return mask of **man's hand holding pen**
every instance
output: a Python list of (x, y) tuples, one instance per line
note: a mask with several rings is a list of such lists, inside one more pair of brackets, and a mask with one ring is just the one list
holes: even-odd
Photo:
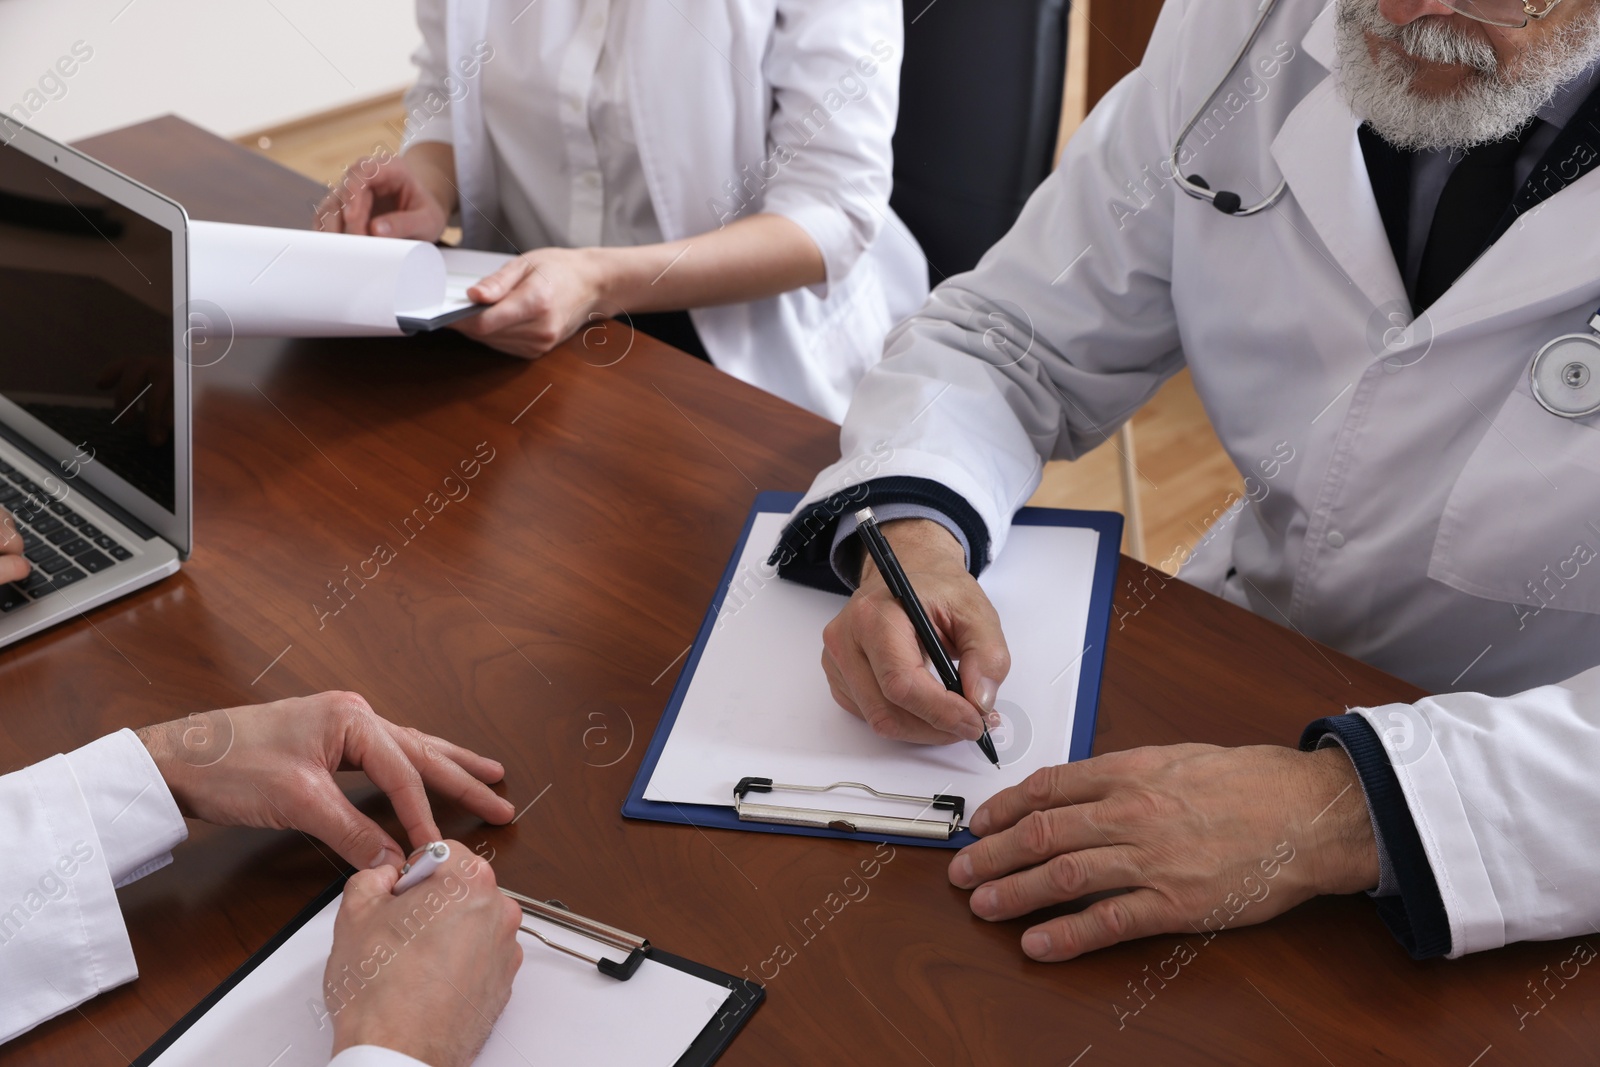
[[(1365, 806), (1331, 803), (1360, 790), (1351, 763), (1338, 747), (1307, 753), (1267, 746), (1232, 749), (1187, 745), (1119, 752), (1037, 771), (1021, 784), (1001, 791), (971, 814), (968, 828), (982, 839), (955, 855), (947, 873), (952, 884), (973, 891), (969, 907), (979, 918), (1000, 922), (1089, 895), (1113, 893), (1070, 915), (1052, 917), (1024, 931), (1020, 946), (1034, 960), (1061, 961), (1132, 938), (1200, 929), (1215, 904), (1265, 862), (1285, 867), (1296, 854), (1291, 875), (1277, 880), (1271, 904), (1259, 904), (1234, 921), (1238, 926), (1262, 921), (1317, 893), (1349, 893), (1378, 883), (1376, 851)], [(823, 664), (837, 702), (885, 737), (938, 745), (982, 736), (977, 707), (992, 717), (999, 684), (1009, 673), (1010, 661), (998, 614), (966, 567), (961, 546), (940, 524), (910, 518), (881, 527), (949, 654), (959, 658), (961, 681), (972, 702), (946, 690), (927, 669), (912, 621), (868, 556), (857, 592), (825, 630)], [(1241, 807), (1240, 794), (1259, 798)]]
[(869, 555), (865, 555), (860, 584), (844, 610), (824, 630), (822, 664), (836, 701), (846, 710), (867, 722), (880, 737), (929, 744), (979, 740), (986, 725), (1000, 725), (994, 706), (1000, 685), (1010, 670), (1010, 657), (996, 612), (966, 567), (961, 547), (945, 529), (930, 520), (905, 519), (886, 523), (881, 527), (951, 658), (958, 660), (961, 683), (968, 698), (949, 691), (926, 669), (924, 652), (911, 621)]

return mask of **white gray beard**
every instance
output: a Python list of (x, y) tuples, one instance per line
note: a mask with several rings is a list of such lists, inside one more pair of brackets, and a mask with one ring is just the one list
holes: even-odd
[[(1463, 148), (1499, 140), (1516, 132), (1553, 98), (1556, 91), (1600, 58), (1600, 4), (1564, 26), (1539, 48), (1526, 54), (1514, 75), (1508, 77), (1487, 40), (1466, 34), (1440, 17), (1428, 16), (1402, 27), (1392, 24), (1380, 14), (1377, 0), (1337, 0), (1336, 18), (1340, 84), (1353, 111), (1395, 147), (1411, 150)], [(1412, 88), (1410, 63), (1382, 47), (1375, 59), (1367, 44), (1367, 35), (1396, 44), (1412, 57), (1463, 66), (1471, 70), (1459, 90), (1439, 96), (1424, 95)]]

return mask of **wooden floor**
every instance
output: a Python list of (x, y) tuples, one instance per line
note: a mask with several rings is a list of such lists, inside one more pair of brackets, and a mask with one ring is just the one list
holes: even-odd
[[(1186, 371), (1171, 380), (1134, 419), (1136, 481), (1143, 510), (1144, 562), (1172, 573), (1212, 520), (1243, 490), (1242, 478), (1217, 442)], [(355, 159), (384, 150), (397, 152), (403, 125), (403, 110), (396, 94), (239, 138), (238, 142), (322, 183), (333, 183)], [(1124, 511), (1118, 439), (1114, 438), (1077, 462), (1048, 463), (1042, 483), (1030, 503), (1038, 505)]]
[(385, 150), (394, 154), (398, 149), (404, 127), (404, 112), (398, 94), (391, 94), (239, 138), (238, 142), (295, 171), (325, 184), (332, 184), (356, 159)]

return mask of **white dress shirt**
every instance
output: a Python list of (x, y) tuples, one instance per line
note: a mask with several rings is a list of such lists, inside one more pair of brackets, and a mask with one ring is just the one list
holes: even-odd
[[(0, 1044), (139, 975), (115, 891), (171, 863), (171, 850), (188, 837), (185, 822), (148, 751), (132, 731), (124, 729), (70, 752), (0, 776), (0, 834), (6, 842), (4, 863), (0, 863)], [(415, 1067), (419, 1061), (386, 1049), (361, 1045), (333, 1058), (338, 1067)]]

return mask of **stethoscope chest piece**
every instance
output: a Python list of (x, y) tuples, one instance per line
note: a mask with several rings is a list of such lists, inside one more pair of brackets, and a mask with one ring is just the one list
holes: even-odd
[(1600, 336), (1591, 333), (1563, 335), (1550, 341), (1540, 349), (1531, 366), (1531, 387), (1535, 399), (1549, 412), (1570, 419), (1582, 418), (1600, 412)]

